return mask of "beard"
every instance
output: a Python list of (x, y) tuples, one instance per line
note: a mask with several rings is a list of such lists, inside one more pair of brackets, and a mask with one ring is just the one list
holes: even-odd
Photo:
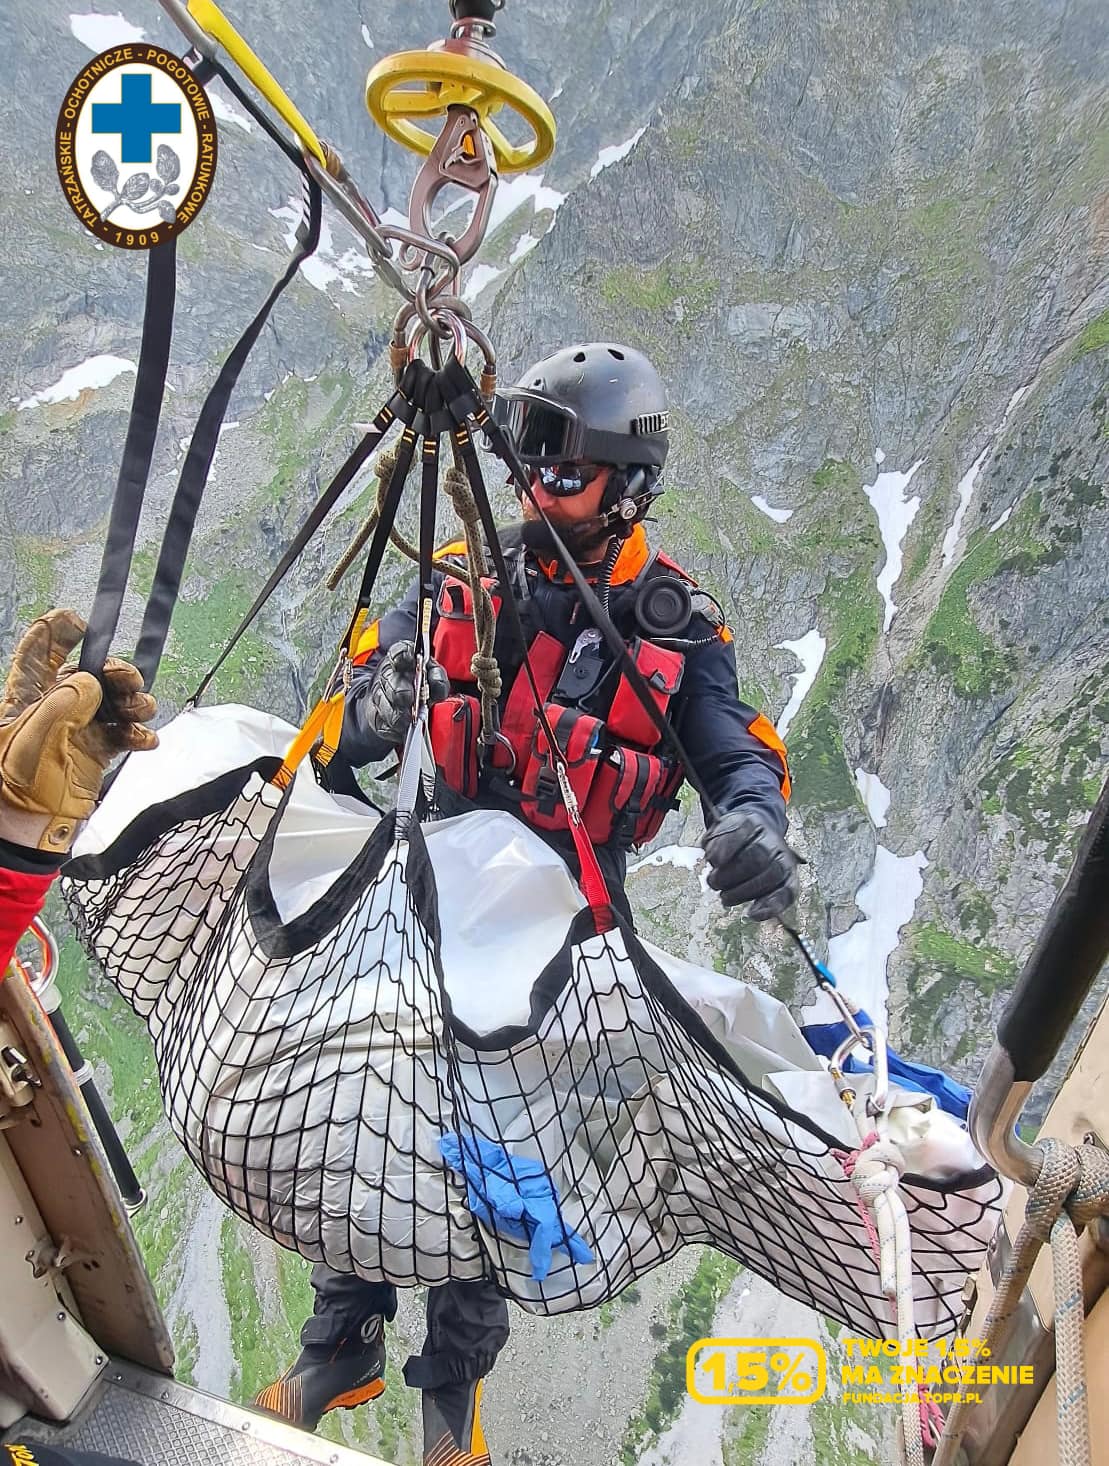
[[(596, 520), (580, 527), (555, 525), (558, 535), (570, 556), (577, 564), (589, 564), (601, 559), (611, 534), (608, 530), (599, 530)], [(558, 558), (560, 554), (549, 528), (542, 519), (524, 521), (521, 528), (521, 540), (526, 549), (536, 554)]]
[[(587, 565), (601, 560), (611, 535), (611, 529), (600, 527), (599, 520), (595, 518), (578, 526), (555, 524), (554, 527), (572, 559), (579, 565)], [(521, 539), (525, 548), (532, 553), (559, 558), (559, 553), (547, 524), (542, 519), (525, 517), (521, 529)]]

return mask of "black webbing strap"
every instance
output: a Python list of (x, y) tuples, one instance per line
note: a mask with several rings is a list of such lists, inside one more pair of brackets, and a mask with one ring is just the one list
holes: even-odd
[(148, 689), (152, 684), (163, 652), (179, 590), (196, 521), (229, 401), (246, 361), (279, 298), (295, 276), (302, 262), (317, 250), (322, 218), (322, 192), (315, 181), (305, 176), (306, 208), (296, 233), (297, 246), (286, 269), (226, 359), (204, 402), (191, 440), (170, 511), (134, 659)]
[(438, 429), (433, 427), (441, 414), (441, 395), (436, 374), (428, 383), (426, 388), (422, 426), (423, 433), (421, 499), (418, 549), (419, 599), (418, 633), (425, 662), (430, 658), (430, 626), (435, 597), (433, 561), (439, 474), (440, 438)]
[(194, 704), (202, 697), (213, 678), (294, 564), (331, 510), (396, 420), (409, 421), (415, 410), (399, 388), (377, 414), (367, 432), (323, 492), (215, 662), (205, 675), (189, 702)]
[[(127, 433), (109, 521), (109, 527), (97, 585), (80, 656), (80, 669), (100, 675), (115, 634), (125, 593), (159, 425), (172, 339), (176, 289), (176, 235), (149, 251), (142, 340)], [(201, 85), (218, 70), (209, 59), (200, 56), (191, 69)]]
[(141, 346), (129, 422), (110, 517), (98, 582), (82, 646), (79, 666), (84, 671), (99, 674), (107, 657), (123, 603), (161, 413), (172, 335), (176, 287), (176, 237), (172, 237), (148, 251), (146, 292)]
[(365, 610), (369, 607), (376, 578), (381, 566), (395, 520), (405, 482), (413, 460), (418, 435), (416, 418), (422, 410), (432, 373), (424, 361), (417, 359), (407, 365), (401, 378), (398, 390), (405, 399), (403, 410), (396, 414), (405, 424), (396, 452), (395, 465), (381, 503), (380, 513), (369, 548), (354, 612), (344, 638), (344, 645), (353, 653), (353, 641)]
[[(630, 655), (625, 642), (531, 490), (529, 478), (510, 438), (487, 412), (478, 386), (463, 363), (453, 355), (443, 369), (444, 393), (450, 411), (469, 444), (467, 448), (455, 435), (462, 453), (471, 457), (476, 469), (477, 458), (465, 420), (470, 416), (486, 435), (495, 454), (508, 467), (521, 492), (526, 495), (543, 520), (558, 555), (567, 570), (595, 624), (601, 632), (637, 698), (705, 806), (706, 823), (711, 824), (716, 816), (715, 806), (671, 723), (660, 711), (643, 676)], [(500, 583), (507, 585), (507, 571), (484, 488), (477, 503)], [(523, 630), (513, 596), (506, 596), (502, 604), (508, 612), (513, 630), (522, 640)], [(529, 672), (533, 693), (539, 701), (535, 683)]]
[[(153, 683), (168, 632), (197, 515), (228, 403), (246, 360), (279, 297), (297, 273), (300, 265), (318, 246), (322, 215), (322, 195), (301, 157), (219, 63), (201, 56), (189, 63), (201, 84), (218, 75), (303, 175), (306, 211), (297, 232), (297, 247), (288, 267), (229, 355), (203, 405), (175, 493), (134, 658), (148, 688)], [(129, 576), (159, 423), (171, 346), (176, 286), (176, 237), (149, 251), (143, 334), (129, 423), (98, 583), (81, 652), (80, 667), (99, 675), (116, 631)]]

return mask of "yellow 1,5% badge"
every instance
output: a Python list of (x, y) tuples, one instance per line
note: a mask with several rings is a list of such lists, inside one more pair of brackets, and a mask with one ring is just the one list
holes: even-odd
[(809, 1404), (823, 1396), (826, 1385), (826, 1358), (823, 1346), (816, 1340), (793, 1338), (757, 1338), (739, 1339), (707, 1338), (698, 1341), (688, 1350), (686, 1370), (688, 1391), (695, 1400), (707, 1404)]

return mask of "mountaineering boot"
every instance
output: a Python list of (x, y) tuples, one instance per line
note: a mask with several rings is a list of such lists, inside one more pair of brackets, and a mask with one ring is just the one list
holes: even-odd
[(254, 1405), (305, 1430), (314, 1430), (323, 1414), (337, 1408), (353, 1408), (377, 1398), (383, 1391), (385, 1366), (384, 1319), (380, 1314), (369, 1317), (359, 1328), (337, 1340), (328, 1320), (315, 1316), (306, 1322), (301, 1333), (302, 1351), (293, 1365), (277, 1380), (263, 1389), (255, 1398)]
[(479, 1379), (475, 1382), (448, 1384), (436, 1389), (423, 1389), (422, 1396), (424, 1452), (423, 1466), (492, 1466), (480, 1420), (480, 1405), (483, 1381)]

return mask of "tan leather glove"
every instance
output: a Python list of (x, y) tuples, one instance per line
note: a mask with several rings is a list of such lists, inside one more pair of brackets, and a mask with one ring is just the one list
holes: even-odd
[(103, 678), (112, 715), (111, 721), (94, 721), (104, 695), (97, 677), (61, 665), (85, 633), (85, 622), (71, 610), (52, 610), (32, 624), (17, 646), (0, 702), (0, 838), (26, 847), (61, 854), (69, 848), (79, 823), (92, 814), (108, 764), (120, 753), (153, 748), (158, 737), (143, 725), (156, 715), (155, 698), (142, 690), (142, 675), (128, 663), (112, 658), (105, 663)]

